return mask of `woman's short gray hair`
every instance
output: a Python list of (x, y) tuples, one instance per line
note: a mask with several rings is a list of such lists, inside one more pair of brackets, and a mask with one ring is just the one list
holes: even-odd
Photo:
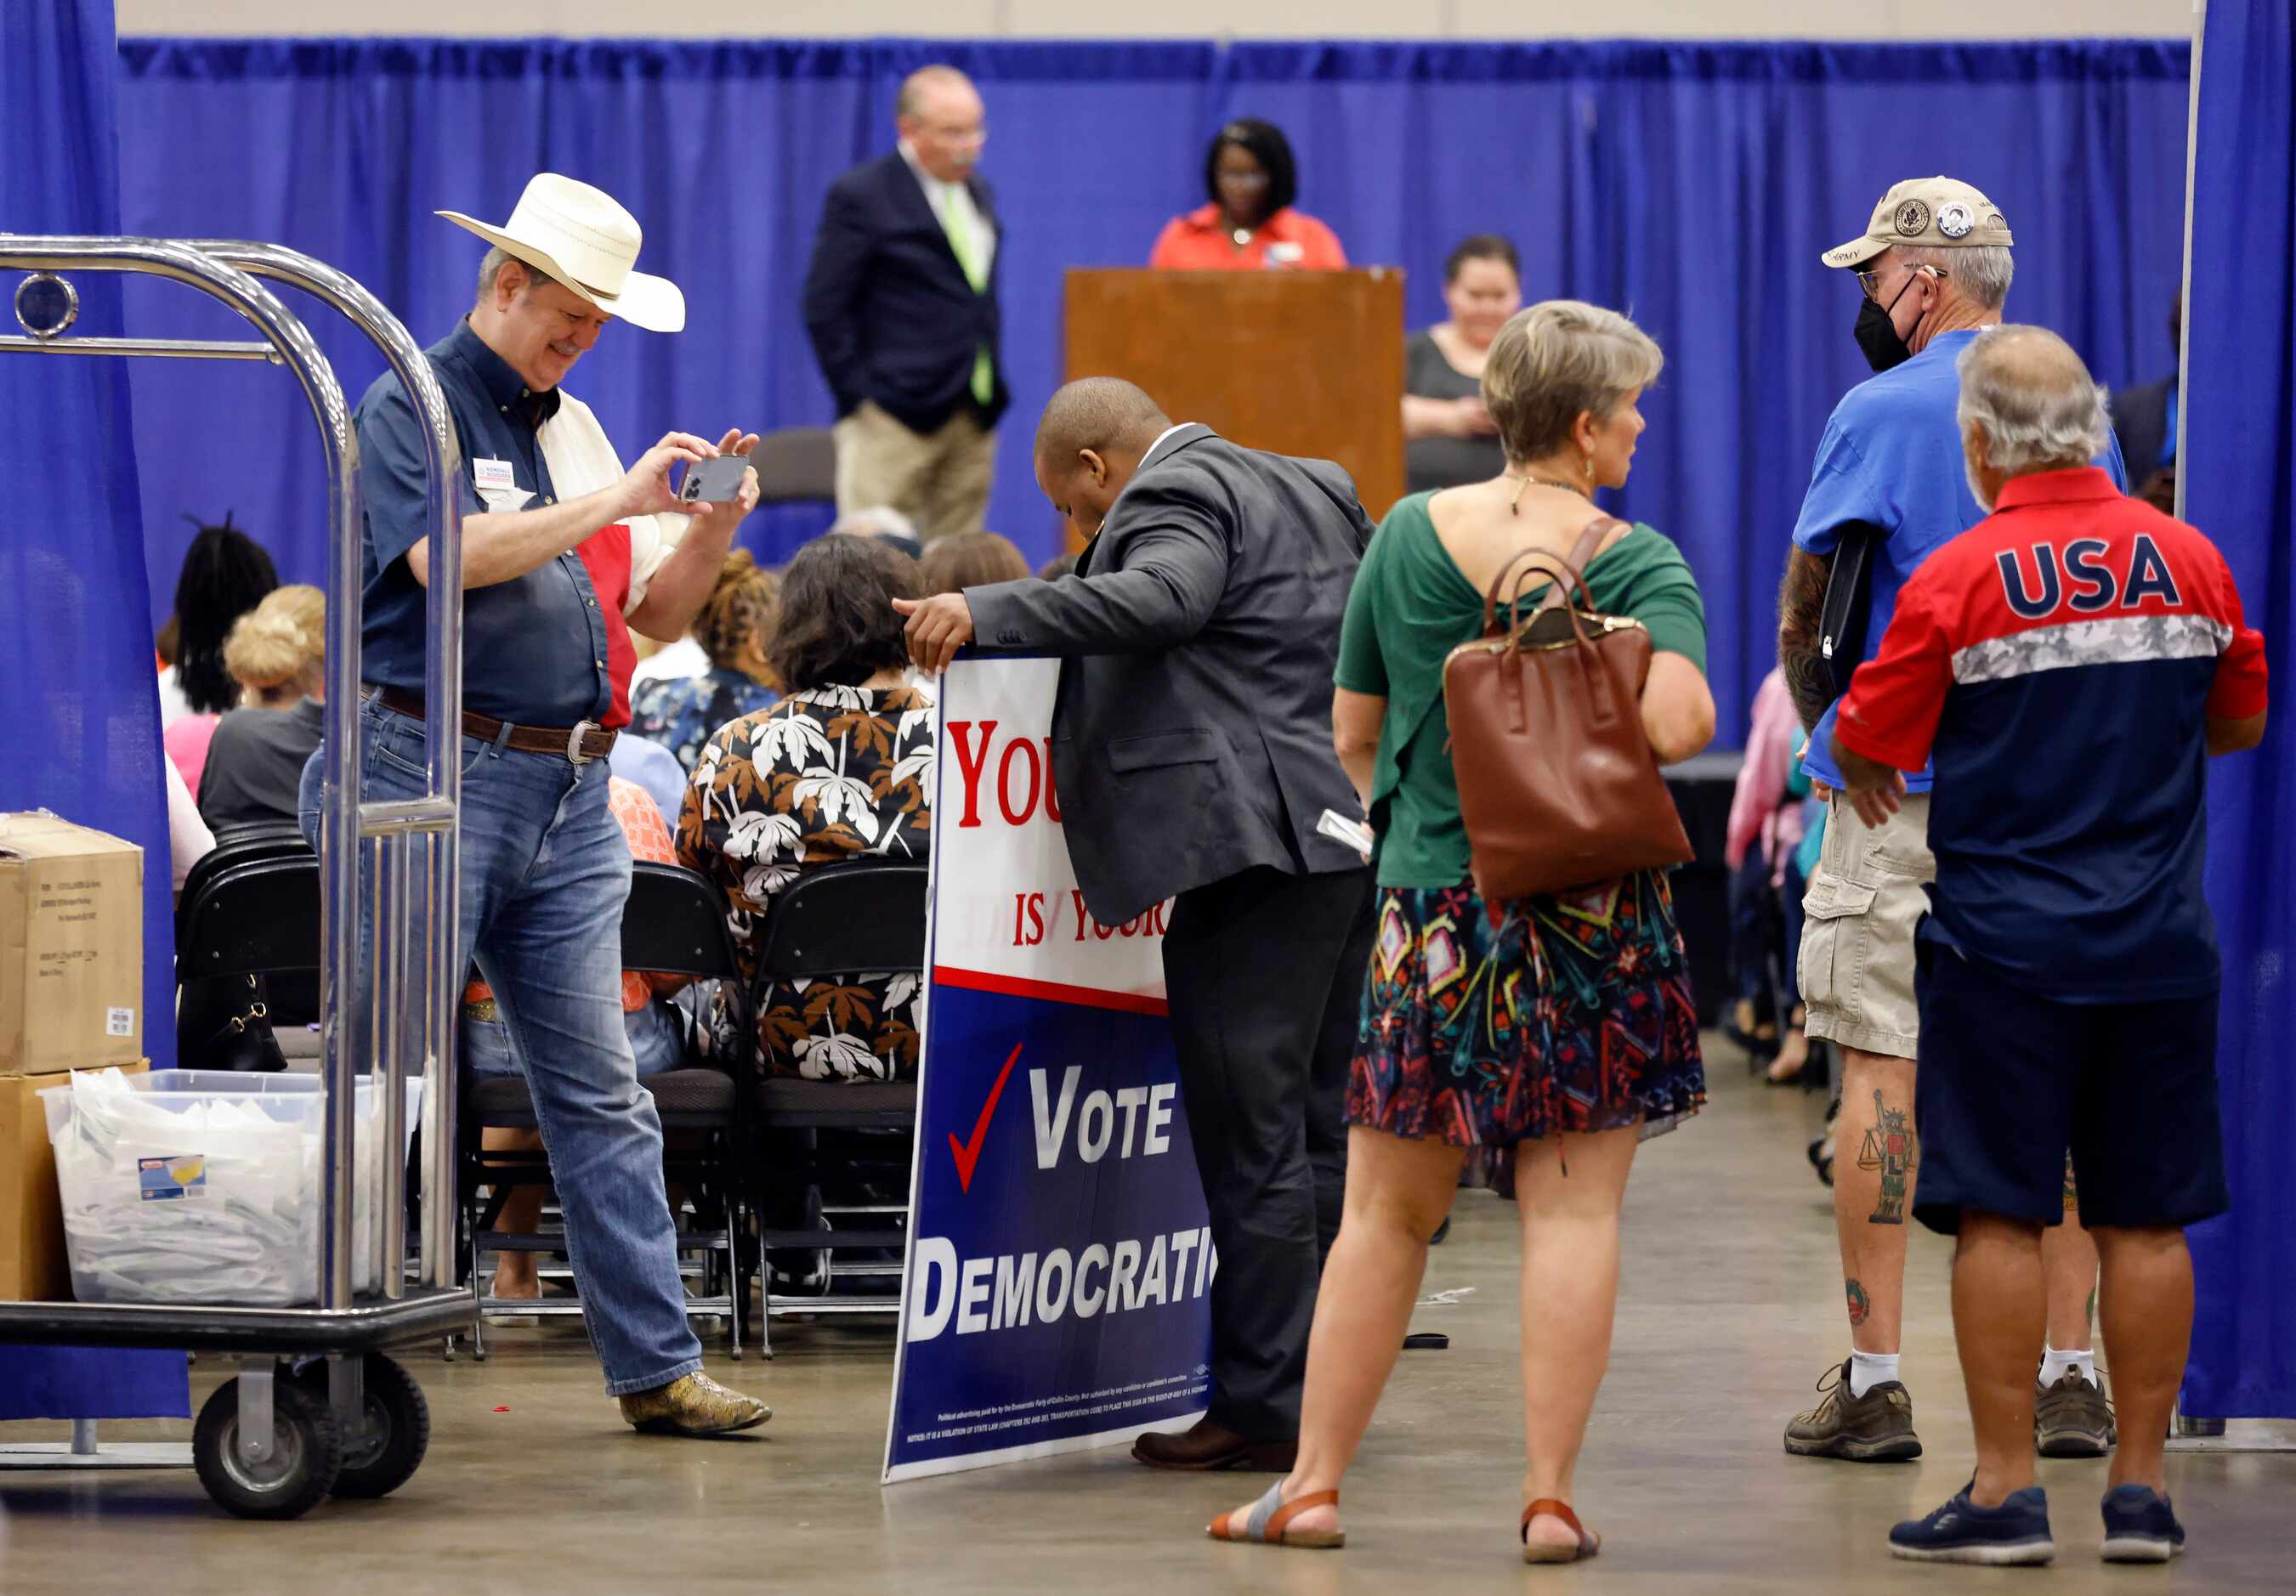
[(1986, 461), (1996, 470), (2013, 476), (2044, 469), (2088, 464), (2104, 451), (2111, 435), (2106, 389), (2096, 384), (2078, 355), (2056, 333), (2035, 326), (2006, 325), (1980, 333), (1957, 359), (1961, 387), (1957, 417), (1964, 430), (1973, 422), (1982, 430)]
[(1584, 412), (1605, 419), (1628, 394), (1655, 383), (1665, 360), (1658, 345), (1622, 314), (1591, 304), (1559, 299), (1534, 304), (1519, 312), (1503, 327), (1488, 351), (1481, 381), (1481, 394), (1511, 462), (1525, 462), (1548, 455), (1570, 441), (1576, 421)]

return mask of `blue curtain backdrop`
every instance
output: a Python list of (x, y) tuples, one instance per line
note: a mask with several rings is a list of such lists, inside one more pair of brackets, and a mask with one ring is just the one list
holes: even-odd
[[(947, 59), (980, 81), (992, 128), (985, 167), (1004, 217), (1003, 298), (1014, 411), (1003, 431), (991, 522), (1039, 558), (1057, 545), (1026, 458), (1034, 416), (1060, 378), (1062, 270), (1140, 263), (1165, 218), (1200, 201), (1202, 148), (1225, 117), (1258, 114), (1286, 127), (1300, 155), (1303, 207), (1332, 223), (1355, 261), (1403, 266), (1414, 324), (1439, 317), (1439, 261), (1460, 235), (1496, 229), (1521, 244), (1529, 297), (1578, 296), (1628, 309), (1669, 350), (1625, 507), (1681, 541), (1707, 590), (1722, 739), (1734, 741), (1773, 647), (1775, 588), (1816, 438), (1833, 400), (1864, 372), (1850, 337), (1855, 285), (1818, 265), (1819, 251), (1860, 231), (1876, 197), (1896, 179), (1944, 170), (1979, 184), (2013, 220), (2021, 268), (2012, 313), (2062, 330), (2112, 384), (2160, 375), (2172, 358), (2162, 328), (2179, 266), (2189, 46), (2180, 42), (1845, 45), (826, 42), (127, 41), (121, 46), (124, 206), (133, 231), (250, 234), (300, 247), (358, 275), (430, 342), (469, 305), (480, 245), (429, 213), (442, 207), (505, 217), (531, 172), (556, 168), (616, 192), (647, 227), (644, 265), (684, 284), (692, 321), (676, 338), (614, 328), (575, 379), (627, 453), (665, 430), (824, 424), (832, 413), (796, 309), (822, 193), (840, 169), (891, 146), (894, 88), (918, 64)], [(320, 467), (300, 399), (277, 372), (145, 365), (135, 375), (152, 569), (172, 574), (193, 513), (236, 516), (272, 545), (291, 580), (323, 571)], [(319, 327), (354, 396), (381, 367), (355, 338)], [(770, 560), (822, 520), (761, 515), (748, 536)]]
[[(142, 845), (146, 855), (144, 1036), (157, 1064), (173, 1061), (173, 987), (169, 874), (158, 718), (127, 372), (121, 362), (0, 355), (0, 479), (11, 486), (0, 506), (0, 592), (10, 595), (11, 624), (0, 627), (0, 698), (12, 711), (0, 729), (0, 812), (44, 807)], [(117, 233), (112, 10), (109, 0), (9, 0), (0, 24), (0, 230), (42, 233)], [(188, 1385), (182, 1354), (0, 1347), (0, 1419), (187, 1415)], [(80, 332), (119, 331), (117, 287), (102, 274), (82, 274)]]
[(2291, 986), (2296, 912), (2291, 891), (2296, 796), (2289, 712), (2296, 675), (2290, 644), (2296, 610), (2296, 297), (2284, 265), (2296, 249), (2296, 29), (2286, 0), (2210, 0), (2202, 51), (2183, 455), (2186, 518), (2217, 541), (2232, 568), (2250, 624), (2263, 628), (2276, 699), (2266, 741), (2257, 751), (2212, 763), (2209, 886), (2225, 958), (2218, 1068), (2234, 1212), (2192, 1232), (2197, 1281), (2196, 1324), (2182, 1403), (2187, 1412), (2213, 1417), (2296, 1417), (2296, 1207), (2289, 1178), (2296, 1150), (2296, 1078), (2287, 1068), (2288, 1038), (2296, 1034), (2296, 989)]

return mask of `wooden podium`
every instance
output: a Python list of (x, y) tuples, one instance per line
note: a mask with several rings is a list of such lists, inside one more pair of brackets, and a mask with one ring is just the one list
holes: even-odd
[(1337, 271), (1170, 272), (1134, 269), (1076, 269), (1066, 273), (1065, 316), (1066, 378), (1119, 376), (1143, 387), (1174, 421), (1203, 422), (1235, 443), (1252, 448), (1333, 460), (1351, 473), (1366, 512), (1377, 520), (1403, 493), (1406, 469), (1400, 412), (1403, 376), (1403, 274), (1397, 267)]

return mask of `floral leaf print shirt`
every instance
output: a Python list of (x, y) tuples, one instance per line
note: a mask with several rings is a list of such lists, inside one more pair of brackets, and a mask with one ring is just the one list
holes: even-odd
[[(727, 724), (703, 743), (688, 787), (677, 829), (680, 862), (710, 877), (724, 889), (744, 979), (754, 986), (770, 901), (804, 870), (871, 857), (922, 862), (929, 849), (935, 724), (931, 698), (914, 686), (880, 690), (824, 685), (791, 693), (774, 706)], [(916, 975), (888, 973), (774, 983), (757, 992), (758, 1048), (771, 1073), (824, 1080), (913, 1079), (917, 1064)]]

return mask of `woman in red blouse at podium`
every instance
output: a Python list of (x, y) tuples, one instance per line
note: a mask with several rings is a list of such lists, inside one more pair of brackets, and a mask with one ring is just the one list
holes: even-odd
[(1206, 185), (1211, 202), (1168, 221), (1155, 244), (1148, 265), (1152, 268), (1180, 270), (1343, 269), (1349, 264), (1337, 237), (1324, 223), (1293, 208), (1298, 190), (1292, 152), (1283, 133), (1270, 123), (1247, 119), (1228, 122), (1215, 138), (1206, 159)]

